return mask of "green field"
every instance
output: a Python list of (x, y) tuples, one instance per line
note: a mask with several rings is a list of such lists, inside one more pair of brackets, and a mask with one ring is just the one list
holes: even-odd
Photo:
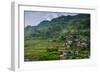
[[(60, 52), (64, 51), (68, 52), (67, 51), (71, 52), (75, 52), (76, 51), (70, 48), (71, 49), (67, 49), (65, 50), (64, 42), (52, 41), (50, 41), (46, 39), (47, 40), (39, 39), (32, 39), (30, 40), (25, 41), (25, 48), (24, 53), (25, 53), (24, 57), (25, 59), (23, 60), (28, 61), (37, 61), (41, 60), (39, 61), (50, 60), (60, 60), (60, 54), (61, 56)], [(65, 57), (65, 59), (82, 59), (89, 58), (89, 50), (86, 49), (88, 48), (85, 48), (80, 50), (79, 49), (80, 53), (79, 55), (70, 55)]]
[[(25, 59), (34, 60), (50, 60), (51, 59), (52, 61), (53, 57), (55, 61), (55, 59), (59, 59), (59, 52), (57, 52), (64, 49), (63, 43), (62, 42), (56, 43), (58, 42), (49, 42), (48, 40), (38, 39), (31, 39), (33, 40), (29, 40), (25, 41)], [(50, 48), (55, 50), (55, 51), (52, 51), (52, 49), (50, 53), (48, 50), (49, 49), (51, 49)], [(59, 48), (57, 48), (58, 45)], [(52, 58), (49, 57), (52, 56)], [(56, 50), (54, 49), (58, 49)], [(51, 55), (50, 56), (50, 54), (51, 54)]]

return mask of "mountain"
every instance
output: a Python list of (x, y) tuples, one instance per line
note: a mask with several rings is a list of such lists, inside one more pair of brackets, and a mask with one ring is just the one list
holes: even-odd
[(64, 36), (66, 36), (70, 34), (79, 34), (81, 36), (85, 36), (83, 37), (89, 38), (90, 28), (90, 14), (80, 14), (73, 16), (67, 15), (69, 16), (62, 16), (55, 18), (54, 17), (51, 21), (45, 20), (41, 22), (36, 26), (28, 26), (24, 28), (25, 39), (38, 38), (58, 38)]

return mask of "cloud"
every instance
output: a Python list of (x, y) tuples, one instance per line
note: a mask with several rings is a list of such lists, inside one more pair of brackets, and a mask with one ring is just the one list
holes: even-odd
[(24, 12), (25, 14), (25, 26), (32, 25), (30, 26), (34, 26), (38, 25), (41, 21), (45, 20), (49, 20), (49, 21), (54, 18), (64, 15), (66, 16), (68, 15), (72, 15), (72, 16), (77, 14), (72, 13), (68, 13), (58, 12), (50, 12), (36, 11), (26, 11)]

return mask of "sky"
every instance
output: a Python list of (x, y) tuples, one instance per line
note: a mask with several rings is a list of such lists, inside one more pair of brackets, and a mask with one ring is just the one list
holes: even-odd
[(65, 16), (72, 15), (70, 16), (76, 15), (78, 15), (74, 13), (70, 13), (58, 12), (51, 12), (37, 11), (24, 11), (24, 17), (25, 27), (29, 25), (33, 26), (37, 26), (38, 24), (44, 20), (49, 20), (49, 21), (53, 19), (54, 18), (64, 15)]

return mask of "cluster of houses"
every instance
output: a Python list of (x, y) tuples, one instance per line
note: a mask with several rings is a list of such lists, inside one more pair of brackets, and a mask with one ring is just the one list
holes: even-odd
[(75, 36), (69, 35), (71, 36), (66, 36), (64, 40), (64, 48), (65, 46), (64, 51), (62, 51), (60, 55), (60, 59), (64, 59), (68, 56), (79, 56), (80, 54), (80, 49), (88, 46), (87, 41), (88, 40), (83, 39), (79, 39), (78, 36), (74, 35)]

